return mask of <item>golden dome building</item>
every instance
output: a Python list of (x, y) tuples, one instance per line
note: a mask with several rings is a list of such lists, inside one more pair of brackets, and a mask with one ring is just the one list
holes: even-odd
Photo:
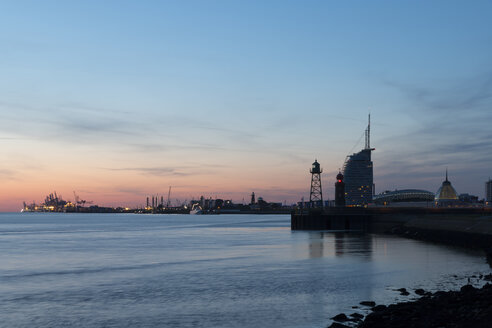
[(451, 206), (456, 205), (459, 203), (459, 199), (458, 195), (456, 191), (449, 180), (448, 179), (448, 173), (446, 168), (446, 177), (445, 181), (443, 181), (441, 186), (438, 190), (435, 196), (435, 201), (436, 205), (441, 206)]

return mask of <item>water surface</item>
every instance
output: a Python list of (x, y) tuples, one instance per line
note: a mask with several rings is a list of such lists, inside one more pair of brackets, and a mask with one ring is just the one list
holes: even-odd
[(338, 232), (320, 232), (290, 231), (290, 217), (286, 215), (222, 215), (218, 216), (103, 214), (69, 214), (19, 213), (0, 215), (0, 326), (13, 327), (327, 327), (329, 318), (340, 312), (353, 313), (352, 306), (363, 300), (374, 300), (379, 303), (390, 303), (403, 298), (393, 289), (402, 287), (434, 290), (457, 288), (465, 281), (458, 279), (489, 270), (481, 253), (388, 236)]

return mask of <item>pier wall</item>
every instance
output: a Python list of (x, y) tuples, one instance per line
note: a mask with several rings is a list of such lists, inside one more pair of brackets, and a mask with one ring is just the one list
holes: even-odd
[(406, 235), (411, 237), (465, 245), (470, 244), (482, 247), (492, 247), (492, 208), (378, 208), (329, 208), (321, 211), (306, 213), (291, 213), (291, 230), (354, 230), (378, 233), (394, 233)]

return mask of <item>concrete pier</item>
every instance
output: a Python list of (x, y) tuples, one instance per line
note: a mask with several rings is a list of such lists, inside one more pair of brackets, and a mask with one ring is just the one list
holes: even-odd
[(302, 212), (292, 212), (291, 217), (291, 230), (349, 230), (382, 233), (386, 232), (405, 234), (418, 238), (465, 245), (469, 244), (484, 247), (492, 247), (492, 208), (423, 208), (379, 207), (362, 208), (352, 207), (344, 207), (340, 208), (327, 208), (323, 210), (314, 210)]

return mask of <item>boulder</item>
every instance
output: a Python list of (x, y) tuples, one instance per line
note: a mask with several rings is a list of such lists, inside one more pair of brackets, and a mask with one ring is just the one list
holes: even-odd
[(341, 313), (337, 315), (331, 318), (329, 318), (335, 321), (344, 322), (352, 320), (348, 318), (344, 313)]
[(351, 316), (349, 317), (352, 317), (356, 319), (362, 319), (364, 316), (361, 314), (357, 313), (353, 313), (349, 315)]
[(330, 328), (350, 328), (349, 326), (335, 322), (333, 323), (329, 326), (327, 327)]
[(374, 307), (373, 306), (372, 311), (376, 312), (380, 311), (384, 311), (387, 307), (386, 305), (378, 305)]

